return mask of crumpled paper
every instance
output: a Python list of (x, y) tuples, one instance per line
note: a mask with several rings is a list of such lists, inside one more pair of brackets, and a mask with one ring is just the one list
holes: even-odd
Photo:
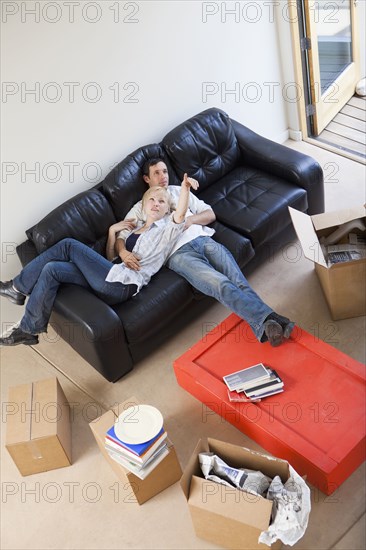
[(285, 544), (292, 546), (304, 535), (307, 527), (311, 507), (310, 490), (303, 478), (289, 465), (290, 478), (283, 484), (280, 476), (275, 476), (272, 480), (261, 472), (245, 469), (236, 469), (228, 465), (219, 457), (213, 453), (199, 453), (200, 465), (205, 478), (226, 485), (240, 489), (253, 494), (258, 494), (273, 501), (271, 523), (268, 529), (260, 534), (258, 542), (270, 546), (279, 539)]
[(258, 542), (263, 543), (269, 546), (279, 539), (285, 544), (292, 546), (304, 535), (307, 527), (311, 507), (310, 490), (302, 477), (289, 465), (290, 473), (290, 478), (283, 484), (279, 476), (275, 476), (268, 490), (267, 498), (273, 500), (272, 521), (267, 531), (263, 531), (259, 537)]
[(222, 459), (213, 453), (209, 452), (199, 453), (199, 460), (202, 471), (206, 479), (232, 487), (235, 487), (239, 489), (250, 493), (256, 495), (264, 496), (267, 492), (272, 480), (261, 472), (243, 468), (237, 469), (227, 465)]

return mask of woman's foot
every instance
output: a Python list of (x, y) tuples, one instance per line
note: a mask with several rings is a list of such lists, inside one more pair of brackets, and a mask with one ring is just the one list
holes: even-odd
[(270, 344), (274, 347), (278, 347), (283, 341), (283, 337), (284, 333), (281, 325), (272, 319), (267, 319), (264, 323), (264, 332), (267, 337)]
[(21, 344), (28, 345), (35, 345), (39, 343), (38, 335), (36, 335), (24, 332), (21, 328), (17, 327), (12, 331), (10, 335), (6, 337), (0, 338), (0, 346), (13, 346)]
[(0, 280), (0, 296), (3, 296), (10, 300), (11, 302), (16, 304), (17, 305), (23, 305), (25, 301), (26, 297), (25, 295), (15, 289), (13, 285), (13, 281), (11, 280), (12, 281), (2, 282)]

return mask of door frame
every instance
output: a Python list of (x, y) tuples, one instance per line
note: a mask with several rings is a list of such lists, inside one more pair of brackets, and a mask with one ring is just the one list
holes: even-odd
[[(311, 56), (309, 51), (311, 44), (310, 38), (307, 34), (308, 30), (308, 26), (306, 22), (306, 4), (309, 0), (288, 0), (288, 9), (291, 31), (292, 48), (293, 52), (295, 77), (298, 88), (302, 90), (301, 96), (298, 102), (298, 111), (301, 131), (304, 138), (314, 141), (319, 145), (315, 138), (315, 134), (318, 126), (317, 121), (317, 106), (314, 102), (314, 88), (311, 84), (310, 76), (313, 69)], [(351, 5), (351, 22), (353, 31), (352, 46), (352, 51), (354, 68), (359, 79), (360, 64), (359, 61), (359, 41), (356, 9), (357, 7), (357, 0), (352, 0)], [(348, 100), (349, 89), (343, 93), (341, 92), (337, 101), (337, 113)], [(330, 117), (329, 122), (336, 115), (335, 111)], [(334, 152), (340, 152), (334, 146)], [(316, 85), (320, 88), (320, 82)]]

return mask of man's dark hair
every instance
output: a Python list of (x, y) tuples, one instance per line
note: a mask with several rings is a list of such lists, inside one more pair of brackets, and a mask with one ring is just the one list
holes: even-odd
[(155, 157), (157, 158), (152, 158), (145, 162), (142, 167), (142, 172), (143, 176), (149, 176), (150, 167), (153, 166), (154, 166), (160, 162), (164, 162), (165, 165), (167, 163), (161, 158)]

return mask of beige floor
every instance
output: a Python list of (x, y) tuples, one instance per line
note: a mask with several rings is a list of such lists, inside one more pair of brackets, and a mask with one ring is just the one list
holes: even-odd
[[(1, 450), (2, 513), (1, 518), (1, 549), (200, 549), (217, 547), (195, 536), (186, 503), (178, 483), (141, 506), (131, 501), (130, 492), (122, 483), (116, 484), (117, 478), (100, 454), (87, 422), (114, 404), (135, 395), (141, 401), (157, 406), (164, 415), (166, 428), (177, 449), (180, 462), (184, 466), (198, 439), (208, 436), (257, 449), (258, 445), (217, 415), (206, 415), (200, 403), (177, 385), (172, 368), (173, 360), (202, 337), (205, 324), (222, 321), (230, 312), (217, 303), (149, 358), (139, 363), (130, 374), (115, 384), (108, 383), (67, 345), (50, 332), (37, 347), (2, 348), (1, 353), (1, 371), (2, 403), (7, 402), (7, 387), (57, 375), (73, 408), (73, 466), (23, 478), (22, 479), (2, 443)], [(365, 317), (335, 322), (331, 319), (311, 263), (300, 255), (293, 261), (296, 241), (292, 248), (278, 254), (249, 277), (252, 285), (272, 307), (296, 320), (300, 326), (360, 361), (365, 363)], [(312, 510), (306, 535), (294, 546), (299, 549), (318, 549), (357, 550), (365, 547), (365, 467), (359, 467), (330, 498), (312, 487)], [(324, 169), (326, 184), (326, 209), (332, 210), (365, 203), (365, 167), (306, 143), (287, 142), (290, 147), (303, 151), (317, 158)], [(0, 427), (5, 431), (4, 419)]]

